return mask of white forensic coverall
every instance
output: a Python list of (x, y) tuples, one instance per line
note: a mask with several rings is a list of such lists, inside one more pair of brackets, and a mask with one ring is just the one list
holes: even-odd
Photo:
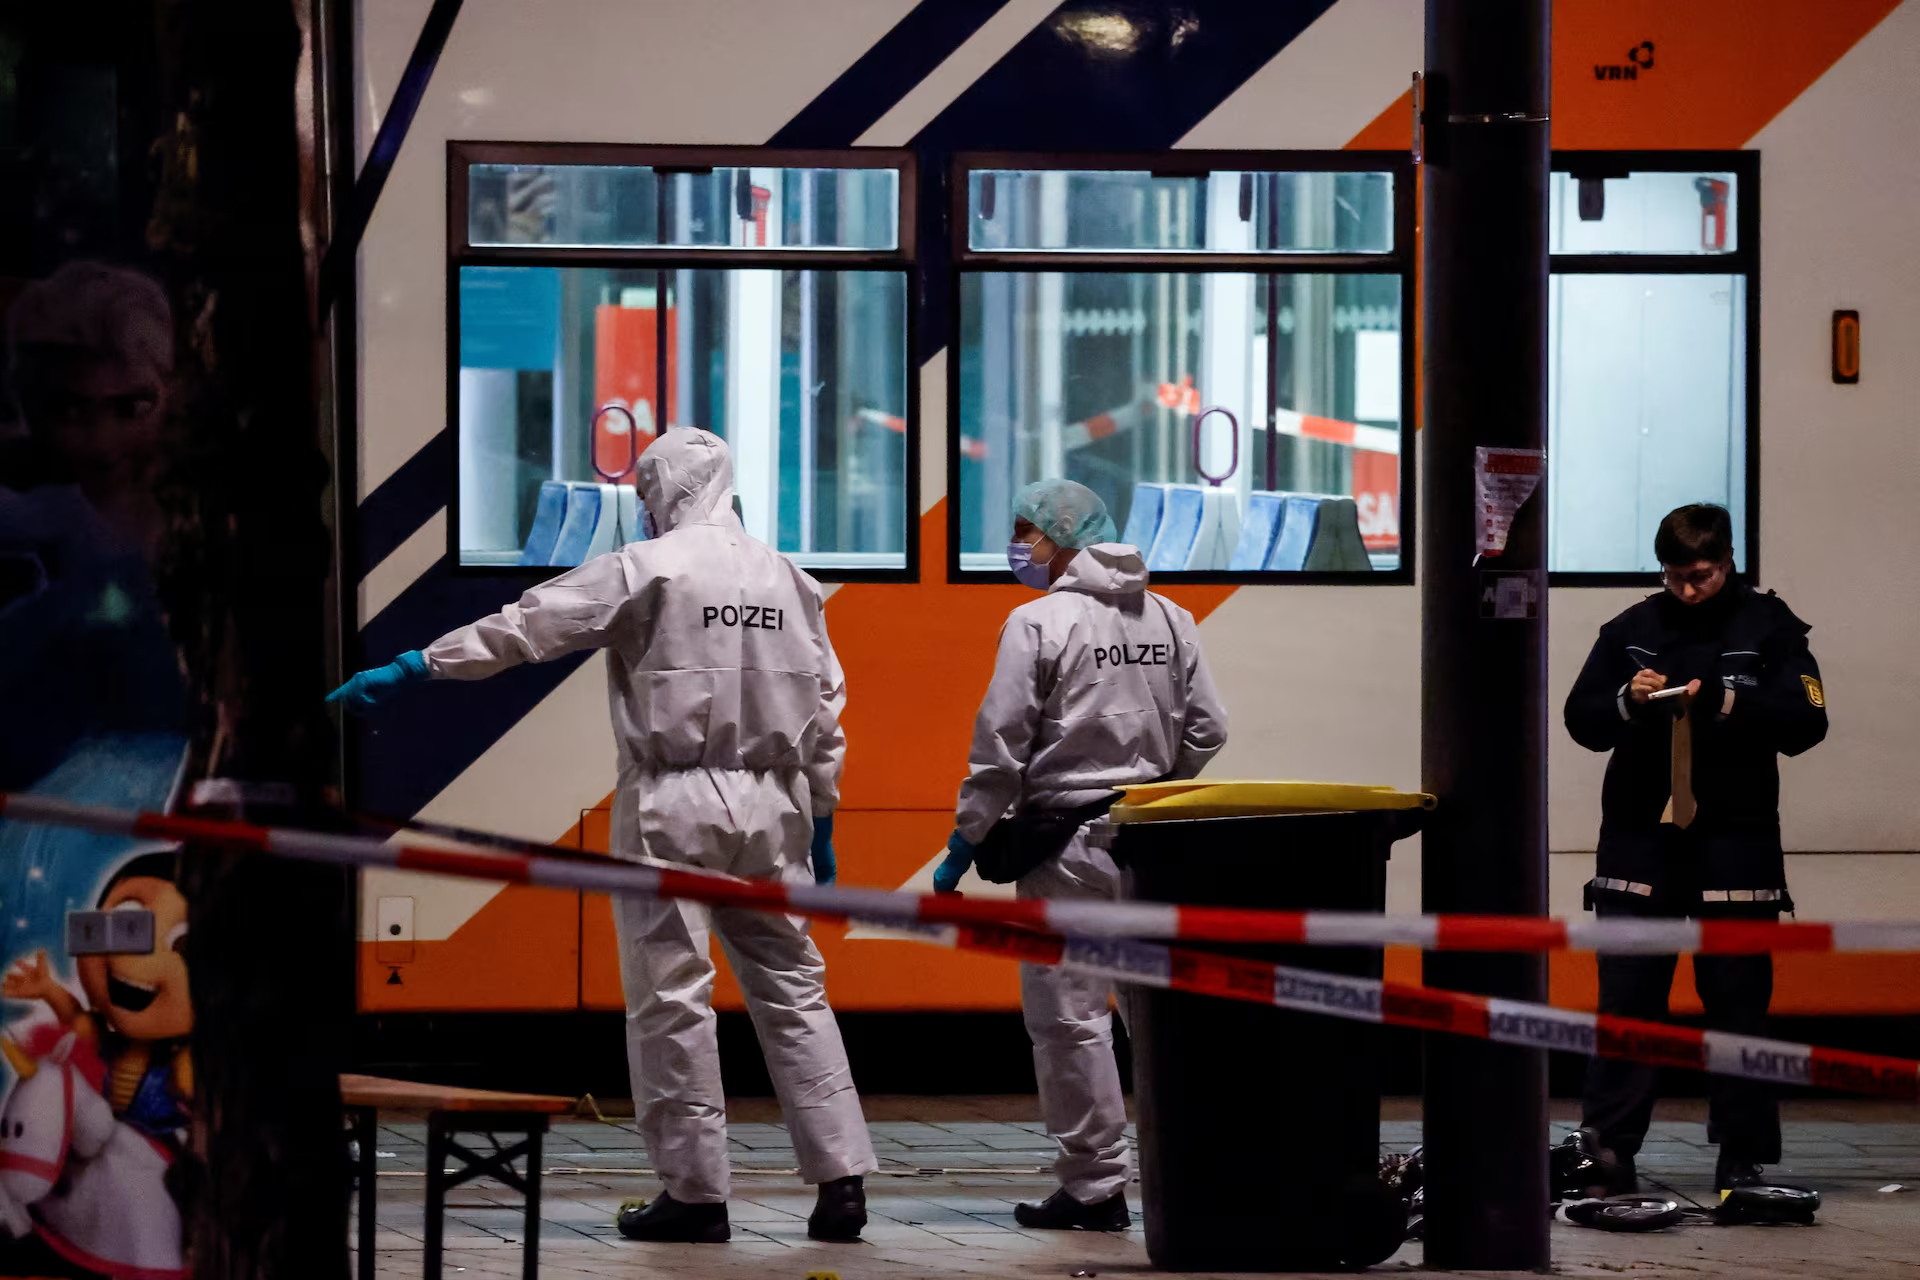
[[(1141, 552), (1127, 544), (1105, 543), (1082, 549), (1044, 597), (1014, 609), (1002, 630), (994, 674), (976, 720), (968, 778), (961, 787), (955, 825), (963, 839), (978, 845), (997, 821), (1011, 811), (1069, 810), (1100, 801), (1121, 785), (1194, 777), (1226, 743), (1227, 722), (1188, 611), (1146, 590), (1148, 575)], [(1055, 1169), (1066, 1192), (1085, 1205), (1099, 1203), (1122, 1191), (1132, 1174), (1123, 1095), (1112, 1045), (1110, 984), (1048, 966), (1022, 964), (1022, 999), (1048, 1131), (1061, 1148)], [(1113, 899), (1118, 893), (1119, 872), (1107, 853), (1089, 846), (1083, 826), (1061, 855), (1018, 880), (1020, 898)]]
[[(607, 649), (611, 712), (619, 755), (611, 851), (741, 876), (809, 883), (812, 823), (835, 809), (845, 744), (838, 717), (845, 700), (843, 676), (827, 635), (820, 586), (782, 555), (747, 534), (732, 509), (733, 468), (725, 442), (701, 430), (675, 427), (660, 437), (638, 460), (637, 486), (659, 534), (609, 553), (524, 594), (518, 603), (440, 639), (424, 652), (434, 678), (470, 679), (587, 648)], [(816, 1184), (878, 1168), (837, 1025), (824, 993), (822, 959), (802, 918), (677, 901), (615, 896), (614, 907), (627, 1009), (628, 1051), (638, 1126), (669, 1194), (681, 1203), (718, 1203), (729, 1195), (729, 1161), (711, 989), (710, 932), (717, 932), (742, 987), (807, 1182)]]

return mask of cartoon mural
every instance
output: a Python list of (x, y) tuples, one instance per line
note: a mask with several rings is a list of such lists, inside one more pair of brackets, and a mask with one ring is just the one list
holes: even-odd
[(180, 1215), (164, 1185), (171, 1151), (115, 1114), (99, 1090), (103, 1068), (78, 1032), (67, 1031), (39, 1055), (10, 1039), (0, 1040), (0, 1048), (19, 1077), (0, 1112), (0, 1227), (17, 1240), (28, 1241), (27, 1254), (50, 1252), (59, 1263), (30, 1262), (33, 1271), (155, 1280), (187, 1274), (182, 1264)]
[(192, 1091), (186, 1039), (192, 1025), (185, 961), (180, 949), (186, 933), (186, 903), (174, 883), (174, 856), (165, 852), (138, 856), (112, 875), (96, 906), (103, 911), (144, 911), (152, 916), (153, 949), (148, 953), (84, 954), (74, 961), (86, 1004), (52, 976), (48, 953), (43, 949), (8, 973), (0, 990), (8, 998), (42, 1002), (61, 1025), (97, 1048), (107, 1067), (106, 1092), (115, 1114), (154, 1139), (171, 1143), (181, 1139)]
[(0, 981), (0, 996), (28, 1005), (28, 1013), (0, 1031), (0, 1048), (14, 1081), (0, 1102), (0, 1272), (152, 1280), (183, 1275), (181, 1216), (167, 1187), (167, 1171), (185, 1143), (193, 1093), (188, 1039), (193, 1022), (185, 956), (187, 904), (174, 882), (175, 857), (152, 850), (118, 863), (83, 910), (68, 912), (64, 955), (74, 977), (66, 981), (47, 946), (17, 958)]

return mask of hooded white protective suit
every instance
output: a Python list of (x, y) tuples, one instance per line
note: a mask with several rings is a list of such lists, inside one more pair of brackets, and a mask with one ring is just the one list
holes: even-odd
[[(479, 679), (521, 662), (542, 661), (585, 648), (605, 648), (619, 769), (612, 819), (612, 852), (752, 877), (808, 882), (812, 819), (834, 810), (845, 747), (838, 716), (846, 698), (842, 674), (828, 638), (819, 585), (790, 561), (746, 533), (732, 509), (732, 465), (725, 442), (705, 431), (673, 427), (638, 460), (637, 487), (660, 535), (605, 555), (524, 594), (518, 604), (445, 636), (424, 652), (435, 678)], [(646, 898), (614, 899), (627, 1006), (629, 1059), (639, 1128), (670, 1196), (683, 1203), (720, 1203), (729, 1191), (728, 1150), (711, 992), (710, 930), (716, 930), (745, 995), (807, 1183), (818, 1183), (877, 1169), (836, 1022), (824, 996), (822, 960), (801, 918)]]
[[(1197, 626), (1188, 611), (1146, 590), (1148, 574), (1138, 549), (1106, 542), (1082, 549), (1044, 597), (1013, 610), (1001, 634), (995, 672), (977, 717), (968, 778), (961, 788), (955, 828), (975, 845), (1008, 811), (1066, 810), (1094, 803), (1120, 785), (1194, 777), (1225, 744), (1227, 722), (1198, 640)], [(1065, 1190), (1083, 1204), (1097, 1204), (1122, 1191), (1131, 1174), (1124, 1103), (1112, 1042), (1109, 984), (1046, 966), (1022, 965), (1022, 999), (1048, 1131), (1062, 1149), (1055, 1169)], [(1016, 886), (1020, 898), (1114, 898), (1119, 888), (1119, 872), (1106, 852), (1088, 846), (1084, 826), (1060, 856), (1024, 876)]]

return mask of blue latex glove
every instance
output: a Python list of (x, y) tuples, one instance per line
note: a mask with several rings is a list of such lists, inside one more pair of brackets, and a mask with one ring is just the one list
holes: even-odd
[(409, 684), (426, 681), (431, 676), (422, 651), (414, 650), (402, 654), (393, 662), (383, 667), (361, 671), (326, 697), (326, 703), (339, 704), (351, 713), (364, 715), (389, 698), (399, 689)]
[(831, 841), (833, 826), (833, 815), (814, 817), (810, 856), (814, 877), (817, 885), (825, 886), (834, 884), (837, 874), (836, 860)]
[(957, 893), (959, 881), (972, 866), (976, 847), (965, 840), (957, 830), (950, 835), (947, 845), (949, 853), (933, 876), (935, 893)]

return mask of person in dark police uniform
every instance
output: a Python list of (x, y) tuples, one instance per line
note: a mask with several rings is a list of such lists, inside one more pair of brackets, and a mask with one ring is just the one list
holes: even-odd
[[(1761, 593), (1733, 576), (1731, 521), (1721, 507), (1693, 504), (1664, 517), (1654, 542), (1666, 587), (1604, 625), (1565, 705), (1565, 722), (1573, 740), (1593, 751), (1611, 752), (1604, 783), (1595, 877), (1586, 887), (1587, 905), (1602, 917), (1683, 917), (1770, 920), (1793, 908), (1785, 881), (1779, 822), (1778, 755), (1798, 755), (1823, 740), (1829, 724), (1819, 670), (1806, 639), (1810, 629), (1772, 592)], [(1634, 1160), (1648, 1129), (1655, 1097), (1657, 1068), (1598, 1057), (1589, 1064), (1582, 1128), (1610, 1175), (1605, 1192), (1636, 1190)], [(1777, 1098), (1767, 1084), (1715, 1075), (1709, 1078), (1709, 1140), (1719, 1144), (1715, 1189), (1758, 1183), (1761, 1165), (1779, 1162), (1781, 1140)], [(1694, 975), (1710, 1029), (1762, 1035), (1773, 986), (1771, 955), (1696, 955)], [(1666, 1019), (1676, 956), (1602, 955), (1599, 959), (1599, 1008), (1605, 1014), (1656, 1020)]]

